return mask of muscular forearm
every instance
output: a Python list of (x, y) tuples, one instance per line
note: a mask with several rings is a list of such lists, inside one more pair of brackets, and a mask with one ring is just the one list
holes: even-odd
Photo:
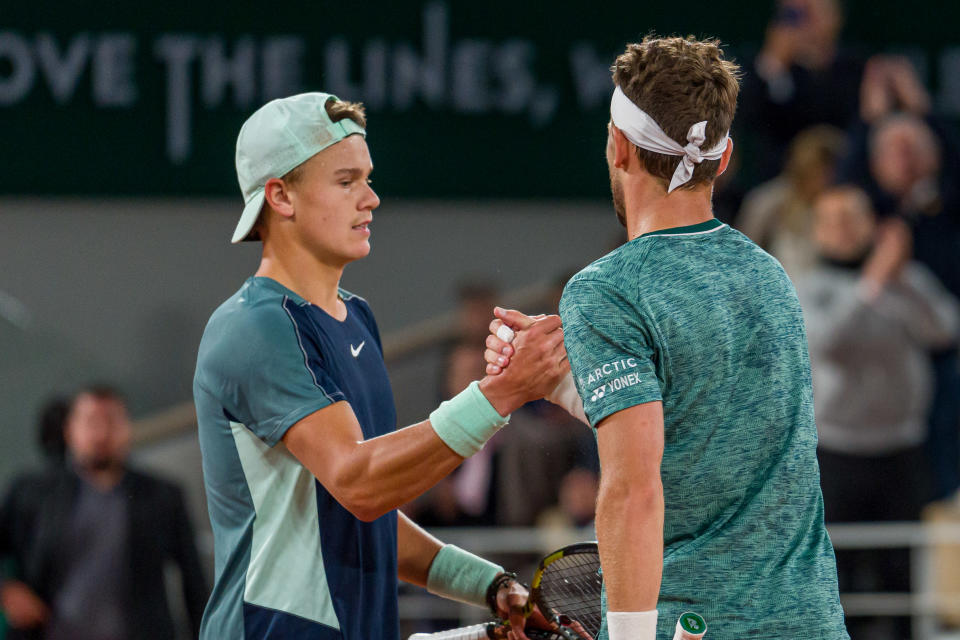
[(347, 402), (337, 402), (306, 417), (286, 431), (282, 440), (292, 454), (311, 471), (325, 488), (346, 508), (361, 520), (373, 520), (418, 496), (458, 466), (464, 458), (476, 453), (497, 430), (506, 424), (506, 416), (528, 400), (541, 397), (555, 387), (567, 369), (559, 317), (548, 317), (526, 328), (517, 338), (515, 361), (508, 372), (473, 383), (465, 390), (436, 409), (428, 420), (389, 434), (366, 440), (356, 416)]
[(317, 471), (313, 471), (336, 499), (361, 520), (373, 520), (419, 496), (456, 468), (464, 460), (439, 438), (427, 420), (389, 434), (368, 440), (357, 441), (345, 450), (333, 469), (328, 470), (320, 477)]
[(602, 484), (597, 506), (596, 527), (608, 600), (608, 610), (613, 611), (648, 611), (656, 607), (661, 582), (663, 549), (663, 527), (664, 507), (662, 487), (658, 481), (643, 487), (628, 487), (612, 478)]
[(664, 505), (660, 468), (663, 452), (663, 411), (661, 401), (652, 401), (621, 410), (598, 423), (598, 446), (602, 472), (596, 519), (596, 528), (610, 611), (627, 612), (645, 612), (656, 608), (662, 573)]

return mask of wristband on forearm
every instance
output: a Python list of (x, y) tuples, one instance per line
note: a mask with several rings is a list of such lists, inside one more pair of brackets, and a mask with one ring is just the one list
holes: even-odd
[(502, 567), (461, 549), (454, 545), (448, 544), (443, 546), (434, 558), (430, 566), (427, 579), (427, 589), (430, 593), (454, 600), (483, 607), (488, 604), (487, 599), (488, 589), (497, 577), (504, 572)]
[(643, 612), (620, 612), (608, 611), (606, 615), (609, 640), (656, 640), (657, 620), (658, 615), (657, 609)]
[(463, 391), (453, 398), (444, 402), (430, 414), (429, 420), (434, 430), (444, 443), (460, 456), (466, 458), (480, 451), (487, 440), (508, 422), (509, 418), (501, 416), (480, 391), (478, 384), (475, 380)]

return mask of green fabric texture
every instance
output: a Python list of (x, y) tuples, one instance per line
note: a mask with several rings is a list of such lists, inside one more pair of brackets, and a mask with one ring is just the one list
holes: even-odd
[(833, 551), (823, 523), (810, 372), (802, 314), (792, 284), (778, 263), (741, 234), (713, 219), (695, 226), (663, 230), (632, 240), (579, 272), (566, 286), (560, 308), (571, 367), (591, 426), (620, 410), (651, 401), (663, 401), (665, 449), (661, 469), (665, 502), (663, 579), (659, 599), (658, 637), (672, 637), (679, 615), (691, 610), (703, 615), (713, 640), (767, 637), (773, 627), (781, 640), (847, 639), (839, 600)]

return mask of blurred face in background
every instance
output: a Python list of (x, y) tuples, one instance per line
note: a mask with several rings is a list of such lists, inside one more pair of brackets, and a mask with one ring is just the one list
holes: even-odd
[(798, 36), (797, 41), (799, 62), (809, 67), (819, 67), (831, 57), (839, 37), (842, 24), (842, 16), (836, 0), (780, 0), (775, 20), (778, 26), (795, 30)]
[(821, 255), (829, 259), (846, 262), (862, 259), (871, 250), (876, 230), (876, 219), (868, 198), (860, 189), (848, 187), (829, 190), (816, 200), (814, 211), (814, 239)]
[(82, 393), (75, 400), (67, 419), (65, 430), (65, 436), (67, 447), (75, 463), (82, 469), (93, 471), (103, 471), (122, 467), (129, 452), (131, 436), (131, 423), (125, 406), (120, 399), (109, 395), (98, 395), (91, 393)]
[(905, 197), (917, 183), (936, 176), (939, 170), (939, 148), (935, 137), (927, 125), (921, 121), (910, 117), (896, 117), (891, 120), (880, 124), (871, 139), (870, 165), (873, 176), (877, 183), (885, 192), (898, 197)]
[(841, 130), (828, 125), (817, 125), (804, 130), (797, 135), (790, 144), (784, 171), (795, 194), (803, 202), (810, 204), (831, 184), (838, 160), (844, 155), (846, 144), (846, 134)]

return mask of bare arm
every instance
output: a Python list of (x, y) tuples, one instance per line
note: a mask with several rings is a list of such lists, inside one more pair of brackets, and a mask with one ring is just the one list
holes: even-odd
[(611, 415), (598, 424), (598, 444), (602, 471), (596, 518), (596, 528), (610, 611), (647, 611), (656, 608), (662, 575), (664, 503), (660, 472), (664, 444), (662, 403), (658, 401), (637, 405)]
[(380, 437), (364, 440), (361, 428), (350, 405), (345, 402), (338, 402), (308, 416), (291, 427), (282, 439), (292, 454), (300, 460), (339, 503), (361, 520), (371, 521), (421, 494), (458, 466), (463, 460), (438, 437), (427, 420)]
[[(440, 439), (428, 420), (370, 440), (364, 440), (361, 428), (349, 403), (339, 402), (322, 409), (297, 422), (283, 435), (283, 443), (338, 501), (359, 519), (371, 521), (418, 496), (458, 466), (464, 460)], [(553, 388), (568, 369), (562, 342), (559, 317), (546, 317), (517, 337), (517, 355), (508, 373), (481, 380), (480, 390), (498, 413), (505, 416), (529, 401), (542, 397)]]
[(412, 521), (401, 511), (398, 515), (398, 576), (401, 580), (422, 587), (426, 587), (430, 565), (442, 545), (440, 541), (428, 533)]

